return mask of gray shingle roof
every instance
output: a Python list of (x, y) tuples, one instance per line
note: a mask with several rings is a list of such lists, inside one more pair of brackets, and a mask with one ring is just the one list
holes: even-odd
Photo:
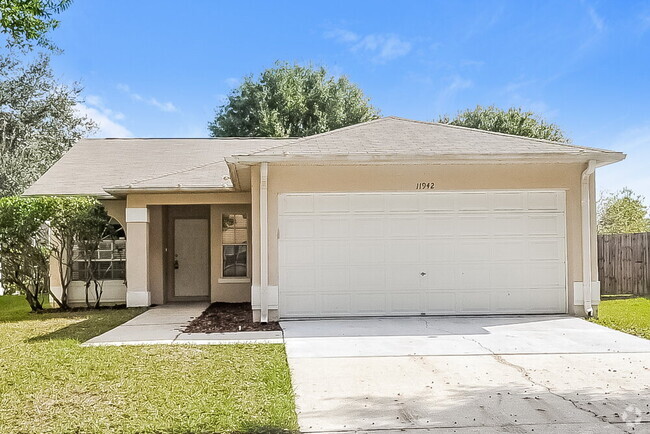
[(261, 139), (215, 138), (213, 139), (85, 139), (78, 142), (56, 163), (23, 194), (28, 195), (89, 195), (99, 197), (111, 197), (104, 189), (117, 186), (136, 188), (170, 188), (179, 186), (199, 189), (232, 187), (229, 177), (229, 170), (223, 158), (238, 153), (249, 153), (276, 145), (285, 139)]
[(244, 138), (180, 139), (82, 139), (26, 191), (24, 195), (89, 195), (99, 197), (112, 197), (108, 192), (172, 190), (199, 191), (233, 188), (227, 161), (244, 164), (256, 161), (272, 161), (295, 157), (299, 159), (355, 158), (414, 159), (495, 159), (514, 157), (527, 161), (551, 155), (562, 160), (583, 161), (594, 159), (608, 163), (621, 160), (626, 156), (622, 153), (442, 124), (416, 121), (393, 117), (388, 117), (300, 139)]
[(258, 156), (318, 156), (383, 155), (424, 156), (451, 155), (512, 155), (516, 154), (535, 155), (554, 154), (577, 155), (588, 153), (615, 154), (624, 155), (616, 152), (506, 134), (492, 132), (444, 124), (410, 120), (396, 117), (386, 117), (380, 119), (347, 127), (281, 144), (272, 148), (258, 151), (251, 154)]

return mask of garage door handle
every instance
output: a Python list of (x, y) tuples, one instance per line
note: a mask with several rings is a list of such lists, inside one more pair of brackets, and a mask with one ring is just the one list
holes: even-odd
[(420, 274), (421, 276), (425, 276), (428, 274), (425, 272), (421, 272)]

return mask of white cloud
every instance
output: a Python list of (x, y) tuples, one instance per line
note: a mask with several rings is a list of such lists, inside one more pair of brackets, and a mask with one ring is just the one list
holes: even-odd
[(588, 5), (587, 6), (587, 11), (590, 19), (595, 28), (599, 31), (597, 32), (602, 32), (605, 28), (605, 24), (604, 20), (596, 11), (592, 6)]
[(237, 87), (239, 86), (241, 82), (240, 79), (232, 77), (230, 77), (224, 80), (228, 87), (233, 88)]
[(93, 135), (96, 137), (131, 137), (134, 135), (127, 128), (114, 121), (106, 112), (99, 108), (95, 107), (90, 107), (85, 104), (78, 104), (75, 108), (77, 113), (87, 116), (96, 122), (98, 126), (98, 131)]
[(365, 52), (371, 55), (373, 61), (380, 63), (384, 63), (406, 55), (411, 51), (413, 45), (409, 42), (404, 40), (397, 35), (392, 33), (386, 34), (377, 34), (360, 35), (351, 31), (343, 29), (333, 29), (324, 34), (325, 38), (332, 39), (340, 43), (347, 45), (352, 52)]
[(171, 102), (162, 102), (157, 99), (153, 97), (144, 97), (137, 93), (132, 91), (128, 85), (120, 83), (115, 87), (119, 90), (130, 96), (134, 101), (141, 102), (152, 106), (157, 108), (162, 111), (167, 112), (174, 112), (178, 111), (175, 105)]

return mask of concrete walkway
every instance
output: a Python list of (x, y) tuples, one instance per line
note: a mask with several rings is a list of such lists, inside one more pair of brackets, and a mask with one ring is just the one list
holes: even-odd
[(205, 310), (209, 306), (209, 302), (192, 302), (190, 303), (172, 303), (154, 307), (119, 326), (87, 341), (81, 346), (110, 346), (133, 345), (168, 344), (210, 344), (255, 343), (283, 343), (282, 331), (254, 332), (213, 333), (183, 333), (182, 329)]
[(625, 432), (650, 433), (650, 341), (619, 332), (576, 318), (565, 316), (523, 316), (519, 317), (455, 317), (387, 318), (348, 320), (282, 321), (301, 432), (429, 432), (486, 433), (506, 432), (593, 433)]

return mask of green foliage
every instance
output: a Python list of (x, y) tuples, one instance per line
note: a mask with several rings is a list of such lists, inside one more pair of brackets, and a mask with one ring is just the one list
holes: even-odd
[[(7, 288), (17, 290), (25, 295), (33, 310), (42, 310), (42, 304), (38, 298), (49, 291), (49, 258), (53, 257), (59, 262), (58, 270), (62, 288), (61, 298), (50, 292), (56, 303), (63, 308), (68, 308), (68, 290), (72, 276), (72, 262), (76, 259), (74, 246), (79, 245), (81, 254), (92, 257), (107, 230), (109, 218), (101, 204), (93, 198), (83, 197), (9, 197), (0, 199), (0, 256), (2, 260), (2, 282)], [(93, 281), (99, 280), (100, 276), (93, 275)], [(51, 239), (48, 239), (48, 228)]]
[(570, 141), (556, 124), (549, 123), (545, 121), (538, 115), (532, 112), (524, 111), (520, 108), (510, 108), (506, 111), (493, 106), (485, 107), (479, 105), (474, 109), (469, 109), (459, 112), (453, 120), (446, 115), (439, 118), (438, 122), (453, 125), (479, 129), (496, 132), (560, 142), (569, 143)]
[(631, 296), (627, 297), (615, 296), (609, 297), (605, 296), (601, 301), (598, 311), (598, 318), (590, 320), (607, 327), (648, 339), (650, 339), (650, 297), (637, 297)]
[(263, 71), (258, 79), (251, 76), (245, 77), (242, 84), (229, 95), (227, 103), (219, 108), (215, 118), (208, 126), (212, 137), (301, 137), (320, 133), (378, 118), (378, 111), (369, 104), (369, 100), (360, 89), (344, 76), (337, 79), (329, 74), (324, 67), (301, 66), (278, 62), (275, 67)]
[(58, 263), (58, 269), (62, 292), (60, 299), (56, 302), (63, 308), (68, 308), (68, 291), (72, 278), (72, 270), (73, 262), (78, 259), (75, 253), (75, 245), (80, 245), (82, 254), (92, 255), (97, 249), (109, 220), (108, 216), (102, 206), (96, 199), (89, 197), (60, 197), (56, 199), (54, 209), (49, 219), (49, 225), (51, 232), (51, 253)]
[(90, 119), (77, 113), (76, 108), (81, 90), (78, 86), (68, 87), (57, 82), (53, 77), (48, 56), (40, 56), (31, 64), (24, 66), (13, 57), (0, 55), (0, 197), (21, 194), (25, 188), (37, 179), (79, 139), (94, 129), (95, 125)]
[(68, 8), (73, 0), (0, 0), (0, 32), (7, 34), (7, 46), (20, 48), (25, 50), (33, 48), (34, 44), (47, 49), (57, 49), (46, 36), (49, 31), (57, 28), (60, 22), (52, 17)]
[(636, 194), (627, 187), (617, 192), (613, 193), (603, 192), (598, 202), (598, 232), (602, 234), (636, 233), (645, 232), (650, 232), (650, 220), (648, 217), (648, 208), (644, 203), (644, 197)]
[(2, 260), (2, 273), (1, 278), (3, 286), (11, 290), (16, 290), (25, 295), (33, 311), (43, 310), (41, 296), (47, 293), (49, 286), (49, 271), (48, 266), (49, 250), (45, 228), (45, 223), (52, 214), (54, 207), (54, 201), (50, 198), (30, 198), (9, 197), (0, 199), (0, 256)]

